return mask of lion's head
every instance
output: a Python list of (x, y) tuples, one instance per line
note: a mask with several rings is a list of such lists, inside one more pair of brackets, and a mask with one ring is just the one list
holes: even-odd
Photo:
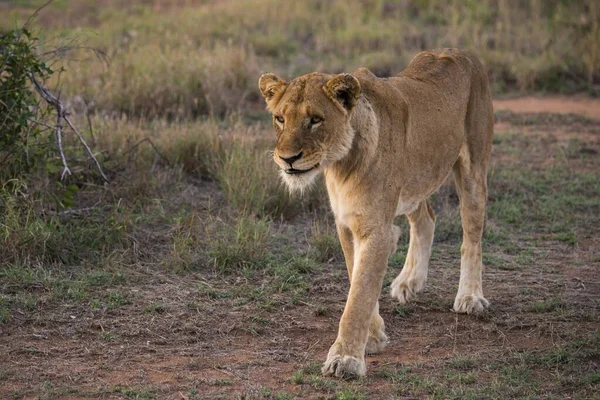
[(350, 74), (329, 75), (318, 73), (304, 75), (287, 82), (273, 74), (269, 73), (261, 76), (259, 80), (259, 88), (267, 104), (267, 108), (272, 114), (277, 141), (274, 153), (274, 160), (281, 169), (281, 176), (291, 190), (302, 190), (313, 182), (315, 177), (327, 166), (345, 157), (351, 149), (355, 133), (350, 126), (350, 116), (361, 94), (360, 82)]

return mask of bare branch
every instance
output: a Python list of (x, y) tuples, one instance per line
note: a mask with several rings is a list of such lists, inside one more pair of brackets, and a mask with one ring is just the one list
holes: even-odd
[(60, 178), (63, 179), (68, 174), (72, 174), (68, 166), (62, 145), (62, 120), (66, 121), (85, 148), (88, 154), (94, 161), (103, 179), (107, 182), (109, 182), (98, 161), (82, 136), (72, 123), (68, 117), (62, 102), (49, 91), (39, 83), (33, 74), (29, 73), (28, 75), (35, 87), (37, 91), (44, 99), (47, 103), (55, 107), (57, 114), (57, 122), (55, 130), (57, 136), (58, 146), (64, 168)]
[(87, 144), (83, 137), (75, 127), (70, 120), (65, 114), (63, 117), (65, 121), (66, 121), (73, 131), (77, 136), (85, 148), (90, 157), (93, 159), (101, 175), (106, 182), (109, 182), (108, 178), (107, 178), (102, 169), (97, 159)]
[[(45, 52), (40, 54), (40, 57), (44, 57), (45, 61), (46, 59), (48, 63), (54, 64), (53, 60), (65, 60), (67, 54), (77, 50), (84, 50), (91, 51), (98, 60), (106, 66), (108, 66), (110, 62), (109, 56), (103, 51), (99, 49), (87, 46), (71, 45), (64, 45), (56, 48), (50, 51)], [(78, 59), (70, 58), (72, 59), (67, 59), (67, 61), (82, 61)]]
[(55, 0), (48, 0), (48, 1), (35, 10), (35, 11), (27, 20), (24, 25), (24, 28), (28, 28), (29, 24), (36, 18), (40, 11), (54, 1)]
[(56, 98), (57, 102), (55, 105), (57, 110), (57, 121), (55, 129), (56, 137), (57, 137), (58, 147), (63, 165), (63, 171), (61, 174), (61, 180), (63, 180), (67, 174), (70, 175), (72, 174), (68, 166), (64, 152), (62, 142), (62, 116), (64, 112), (63, 105)]
[(32, 73), (28, 73), (29, 77), (35, 86), (37, 91), (44, 99), (47, 103), (55, 107), (57, 114), (57, 122), (55, 128), (55, 132), (57, 140), (58, 148), (63, 166), (63, 170), (61, 174), (61, 181), (68, 175), (72, 174), (68, 165), (64, 152), (62, 142), (62, 121), (65, 112), (64, 107), (61, 102), (40, 84)]
[(49, 129), (50, 129), (54, 130), (56, 127), (45, 123), (41, 121), (27, 117), (26, 116), (27, 121), (28, 121), (34, 124), (43, 126)]
[(90, 108), (88, 103), (84, 98), (84, 103), (86, 107), (86, 116), (88, 124), (90, 135), (92, 139), (92, 144), (94, 147), (96, 143), (96, 139), (95, 137), (92, 123), (90, 115), (91, 115)]
[(146, 142), (150, 143), (151, 147), (153, 148), (157, 155), (163, 159), (168, 163), (170, 162), (169, 159), (160, 152), (154, 143), (150, 138), (144, 138), (139, 141), (129, 148), (124, 154), (128, 154), (130, 153), (136, 148), (143, 143)]

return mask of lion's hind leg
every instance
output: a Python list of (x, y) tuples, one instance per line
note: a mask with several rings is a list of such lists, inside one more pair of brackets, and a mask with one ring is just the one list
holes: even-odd
[(463, 231), (463, 242), (461, 246), (461, 268), (458, 292), (454, 304), (454, 311), (461, 313), (480, 313), (490, 305), (483, 295), (482, 284), (482, 236), (485, 223), (485, 211), (487, 195), (486, 168), (475, 168), (469, 161), (468, 157), (460, 157), (454, 168), (454, 175), (460, 202), (460, 212)]
[[(368, 339), (366, 347), (366, 354), (376, 354), (381, 352), (385, 348), (388, 343), (388, 338), (385, 332), (385, 326), (383, 318), (379, 315), (379, 302), (377, 302), (370, 324), (369, 329)], [(401, 228), (392, 224), (391, 231), (390, 257), (397, 251), (397, 243), (401, 234)]]
[(410, 225), (410, 234), (409, 247), (404, 266), (401, 272), (395, 279), (391, 285), (391, 295), (403, 304), (415, 298), (417, 294), (424, 288), (427, 278), (429, 262), (435, 227), (435, 215), (433, 210), (426, 199), (420, 203), (416, 210), (411, 213), (407, 214)]
[[(379, 313), (379, 303), (378, 301), (372, 316), (369, 328), (368, 338), (366, 348), (366, 354), (378, 354), (386, 347), (389, 341), (385, 331), (385, 324), (383, 319)], [(391, 246), (390, 257), (397, 251), (397, 243), (401, 234), (400, 228), (396, 225), (392, 225), (391, 230)]]

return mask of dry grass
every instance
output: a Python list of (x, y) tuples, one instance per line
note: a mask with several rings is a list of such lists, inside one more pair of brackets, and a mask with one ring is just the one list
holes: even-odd
[[(516, 90), (561, 92), (586, 91), (597, 92), (600, 69), (600, 10), (594, 0), (566, 3), (557, 0), (529, 1), (516, 3), (494, 0), (471, 2), (429, 0), (418, 3), (377, 0), (324, 2), (317, 0), (298, 2), (286, 6), (283, 13), (280, 1), (228, 0), (203, 4), (164, 8), (163, 2), (153, 1), (154, 8), (129, 5), (119, 10), (108, 5), (101, 9), (90, 2), (83, 2), (74, 8), (67, 0), (45, 11), (54, 17), (40, 20), (41, 34), (49, 44), (70, 44), (75, 36), (76, 43), (96, 48), (106, 53), (110, 61), (107, 66), (86, 52), (73, 52), (69, 57), (78, 61), (66, 63), (67, 73), (62, 76), (60, 86), (67, 97), (77, 95), (89, 103), (93, 110), (151, 118), (158, 116), (174, 119), (202, 115), (221, 116), (236, 112), (253, 115), (261, 104), (256, 87), (257, 75), (270, 69), (287, 78), (315, 70), (327, 72), (351, 71), (361, 66), (370, 67), (376, 74), (385, 76), (398, 73), (419, 50), (440, 47), (459, 47), (472, 50), (480, 56), (488, 67), (492, 87), (497, 94)], [(10, 11), (1, 18), (8, 25), (20, 19), (19, 13)], [(94, 21), (88, 21), (88, 29), (80, 30), (80, 16), (85, 16), (83, 26), (89, 15), (95, 15)]]

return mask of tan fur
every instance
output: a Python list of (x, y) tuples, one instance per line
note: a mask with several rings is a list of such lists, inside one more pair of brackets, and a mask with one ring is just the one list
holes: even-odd
[(387, 342), (383, 320), (379, 315), (378, 300), (389, 257), (395, 250), (400, 231), (393, 223), (394, 216), (407, 214), (410, 224), (410, 243), (404, 268), (391, 285), (392, 295), (402, 303), (413, 299), (425, 284), (435, 225), (435, 216), (427, 201), (453, 171), (459, 196), (463, 233), (460, 283), (454, 306), (455, 311), (465, 313), (480, 312), (489, 304), (483, 295), (481, 240), (485, 219), (485, 206), (487, 194), (486, 172), (490, 157), (493, 128), (493, 111), (487, 77), (481, 63), (470, 53), (454, 49), (444, 49), (419, 53), (403, 72), (392, 78), (377, 78), (369, 70), (362, 68), (351, 74), (332, 75), (313, 73), (286, 82), (272, 74), (263, 75), (258, 84), (274, 119), (277, 141), (273, 158), (280, 167), (283, 179), (292, 190), (301, 190), (311, 183), (316, 175), (323, 171), (351, 284), (345, 309), (340, 321), (338, 335), (328, 354), (322, 373), (337, 376), (360, 376), (366, 374), (365, 353), (381, 351)]

